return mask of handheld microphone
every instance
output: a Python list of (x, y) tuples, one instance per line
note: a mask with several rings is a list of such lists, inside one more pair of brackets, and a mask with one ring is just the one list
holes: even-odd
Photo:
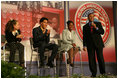
[(92, 26), (92, 23), (95, 23), (93, 22), (94, 21), (90, 22), (90, 26)]

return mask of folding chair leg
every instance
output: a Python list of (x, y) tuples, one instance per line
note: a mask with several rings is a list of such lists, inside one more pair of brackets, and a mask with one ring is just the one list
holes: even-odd
[(60, 75), (60, 69), (63, 59), (63, 54), (61, 52), (59, 55), (59, 61), (60, 59), (59, 64), (58, 71), (58, 75)]
[(5, 60), (5, 52), (6, 54), (5, 48), (5, 44), (3, 47), (4, 52), (3, 56), (4, 58), (4, 62)]
[(66, 69), (66, 73), (69, 79), (70, 75), (69, 66), (69, 64), (67, 64), (67, 58), (68, 54), (69, 53), (65, 52), (65, 57)]
[(66, 68), (67, 66), (67, 52), (65, 52), (65, 58)]
[[(26, 67), (26, 47), (24, 47), (24, 58), (25, 64), (24, 62), (25, 65), (25, 69)], [(27, 72), (26, 74), (27, 70), (26, 68), (25, 71), (25, 77), (27, 77)]]
[(54, 75), (56, 78), (56, 57), (54, 60), (54, 66), (55, 64), (54, 71)]
[[(75, 56), (73, 56), (73, 63), (74, 65), (75, 57)], [(74, 67), (72, 67), (72, 75), (74, 71)]]
[(37, 58), (38, 68), (37, 75), (41, 74), (40, 73), (40, 66), (39, 59), (39, 55), (38, 53)]
[(82, 60), (81, 49), (79, 52), (80, 56), (81, 67), (81, 71), (83, 75), (83, 69), (82, 64)]
[(29, 72), (29, 76), (31, 73), (31, 69), (32, 59), (33, 51), (31, 49), (31, 56), (30, 63)]
[(57, 72), (58, 70), (58, 77), (59, 75), (60, 70), (59, 72), (60, 66), (60, 52), (59, 54), (59, 58), (58, 65), (57, 69), (58, 67)]

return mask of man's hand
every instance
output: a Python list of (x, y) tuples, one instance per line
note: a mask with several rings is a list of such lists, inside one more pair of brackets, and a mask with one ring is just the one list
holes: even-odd
[(95, 28), (96, 28), (96, 24), (93, 22), (90, 24)]
[(50, 30), (48, 28), (47, 34), (50, 34)]
[(43, 31), (43, 35), (46, 31), (46, 29), (43, 29), (42, 33)]
[(71, 44), (73, 45), (71, 46), (76, 47), (76, 44), (74, 43)]
[(21, 35), (17, 35), (16, 38), (21, 38), (22, 40), (23, 36), (24, 35), (19, 34)]
[(82, 49), (85, 51), (87, 51), (87, 48), (85, 47)]

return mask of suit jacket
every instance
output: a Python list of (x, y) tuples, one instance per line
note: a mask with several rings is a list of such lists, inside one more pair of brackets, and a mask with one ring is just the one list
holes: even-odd
[[(5, 37), (8, 43), (15, 42), (19, 42), (23, 39), (17, 38), (16, 37), (17, 35), (13, 35), (12, 32), (6, 31), (5, 33)], [(16, 30), (18, 31), (18, 35), (22, 33), (19, 31), (21, 30)]]
[(44, 43), (48, 44), (50, 40), (50, 34), (47, 35), (47, 28), (46, 31), (43, 35), (43, 33), (40, 27), (40, 26), (33, 29), (33, 43), (34, 41), (33, 46), (36, 47), (40, 47), (41, 44)]
[(100, 22), (93, 22), (97, 25), (95, 26), (98, 27), (98, 30), (94, 28), (93, 27), (93, 31), (91, 34), (91, 29), (89, 23), (87, 23), (87, 24), (83, 26), (83, 46), (87, 46), (87, 48), (91, 48), (93, 45), (93, 44), (97, 47), (104, 47), (104, 44), (102, 39), (101, 34), (104, 34), (104, 28), (103, 30), (102, 26)]

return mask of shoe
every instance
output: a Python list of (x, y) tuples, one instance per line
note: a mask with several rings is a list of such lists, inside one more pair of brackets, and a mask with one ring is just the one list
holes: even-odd
[(74, 64), (70, 64), (71, 67), (74, 67)]
[(50, 62), (49, 61), (46, 65), (51, 67), (49, 68), (53, 68), (55, 66)]
[(93, 78), (97, 76), (92, 74), (91, 77), (93, 77)]

